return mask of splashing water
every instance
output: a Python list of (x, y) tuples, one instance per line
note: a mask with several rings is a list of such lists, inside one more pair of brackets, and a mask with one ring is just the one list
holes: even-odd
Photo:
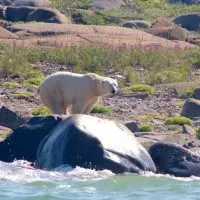
[(84, 169), (79, 167), (73, 169), (67, 165), (61, 166), (51, 171), (40, 170), (32, 168), (28, 162), (24, 161), (16, 161), (12, 163), (8, 163), (0, 162), (0, 199), (11, 199), (15, 200), (28, 199), (39, 199), (43, 200), (52, 199), (109, 199), (143, 199), (147, 200), (164, 199), (170, 200), (179, 199), (186, 199), (188, 200), (199, 199), (200, 177), (179, 178), (167, 175), (155, 174), (149, 172), (139, 175), (128, 173), (116, 175), (109, 171), (108, 170), (98, 171), (88, 169)]

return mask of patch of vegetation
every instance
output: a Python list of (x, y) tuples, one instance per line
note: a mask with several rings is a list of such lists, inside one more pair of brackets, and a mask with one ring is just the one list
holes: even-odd
[(32, 113), (33, 116), (44, 116), (52, 114), (52, 113), (47, 107), (43, 106), (41, 107), (40, 107), (34, 110)]
[(155, 92), (154, 88), (148, 85), (142, 84), (135, 84), (137, 85), (133, 85), (128, 88), (127, 89), (128, 92), (147, 92), (149, 94), (153, 95)]
[(200, 6), (197, 4), (190, 5), (182, 4), (170, 4), (166, 2), (168, 1), (162, 0), (147, 0), (143, 1), (137, 0), (130, 0), (125, 2), (127, 2), (127, 3), (125, 7), (115, 10), (117, 9), (107, 10), (103, 10), (102, 13), (104, 16), (111, 17), (116, 17), (124, 19), (139, 19), (146, 20), (151, 22), (155, 20), (156, 18), (161, 17), (174, 17), (179, 16), (183, 14), (194, 12), (199, 12), (200, 10)]
[(139, 132), (152, 132), (153, 131), (153, 127), (152, 124), (143, 124), (139, 126)]
[[(36, 52), (34, 48), (15, 48), (0, 46), (0, 73), (9, 76), (14, 74), (18, 74), (26, 79), (35, 78), (42, 76), (40, 72), (34, 69), (35, 64), (39, 62), (50, 63), (62, 65), (69, 67), (70, 66), (73, 72), (83, 73), (92, 72), (104, 75), (109, 70), (116, 72), (124, 73), (125, 77), (124, 83), (142, 83), (150, 85), (157, 84), (180, 82), (188, 81), (190, 78), (192, 70), (200, 65), (200, 53), (199, 48), (182, 51), (151, 50), (129, 49), (114, 49), (91, 45), (91, 46), (55, 48), (38, 48)], [(35, 80), (30, 79), (26, 84), (30, 81), (35, 86)], [(136, 90), (141, 90), (145, 86), (141, 86)], [(152, 89), (147, 89), (151, 93)]]
[(136, 117), (134, 117), (135, 120), (144, 121), (149, 121), (153, 119), (161, 120), (165, 120), (166, 118), (166, 116), (158, 113), (156, 112), (150, 112), (144, 115), (140, 115)]
[(199, 127), (196, 131), (196, 135), (197, 139), (199, 139), (200, 141), (200, 129)]
[(87, 5), (92, 1), (90, 0), (74, 0), (76, 1), (72, 0), (51, 0), (52, 6), (53, 7), (57, 9), (63, 9), (61, 10), (65, 9), (64, 10), (68, 9), (67, 10), (72, 8), (81, 9), (85, 9), (89, 6)]
[(189, 97), (193, 97), (195, 88), (193, 87), (191, 88), (186, 88), (184, 91), (180, 92), (179, 93), (180, 98), (181, 97), (185, 96)]
[(176, 106), (180, 107), (178, 108), (183, 108), (183, 106), (185, 102), (183, 101), (178, 101), (177, 103), (176, 101)]
[(180, 126), (175, 124), (171, 124), (167, 126), (168, 130), (171, 131), (181, 131), (182, 130)]
[(17, 82), (13, 81), (9, 82), (4, 82), (4, 85), (10, 87), (19, 87), (20, 86)]
[(106, 19), (101, 15), (95, 14), (91, 14), (81, 10), (76, 10), (72, 12), (72, 17), (75, 23), (77, 24), (94, 25), (104, 25), (108, 23)]
[(41, 82), (44, 78), (45, 77), (41, 75), (37, 77), (32, 77), (27, 79), (24, 81), (24, 85), (27, 87), (33, 88), (37, 88), (40, 84)]
[(133, 70), (134, 69), (129, 68), (125, 69), (125, 78), (124, 82), (126, 83), (133, 84), (134, 82), (134, 84), (138, 83), (142, 83), (141, 82), (139, 75)]
[(186, 117), (182, 116), (173, 116), (175, 117), (168, 118), (166, 122), (167, 125), (174, 124), (182, 125), (187, 124), (188, 125), (192, 125), (192, 120)]
[(113, 111), (111, 109), (105, 106), (102, 106), (98, 105), (96, 106), (92, 109), (91, 113), (100, 113), (105, 114), (110, 113)]
[(0, 140), (2, 140), (6, 138), (7, 138), (7, 137), (10, 133), (10, 132), (2, 130), (0, 130)]
[(26, 91), (16, 91), (15, 94), (16, 96), (21, 97), (27, 97), (32, 95), (32, 92)]

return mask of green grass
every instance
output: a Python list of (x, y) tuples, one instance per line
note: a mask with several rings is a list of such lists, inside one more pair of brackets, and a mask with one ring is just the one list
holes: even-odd
[(167, 126), (168, 125), (175, 124), (182, 125), (187, 124), (188, 125), (192, 125), (192, 120), (186, 117), (182, 116), (175, 116), (170, 118), (169, 117), (166, 121)]
[(81, 9), (87, 8), (89, 3), (92, 0), (74, 0), (76, 1), (72, 0), (51, 0), (52, 6), (52, 7), (63, 10), (68, 10), (72, 8)]
[(36, 88), (39, 86), (41, 82), (44, 78), (45, 77), (41, 75), (37, 77), (31, 77), (27, 79), (24, 81), (24, 85), (25, 87)]
[(119, 9), (105, 10), (102, 11), (102, 15), (109, 18), (110, 17), (116, 17), (124, 19), (139, 19), (146, 20), (151, 22), (155, 20), (156, 18), (161, 17), (165, 17), (169, 18), (179, 16), (187, 13), (196, 12), (200, 12), (200, 5), (192, 5), (178, 4), (172, 5), (174, 4), (169, 4), (164, 0), (147, 0), (143, 1), (137, 0), (130, 0), (128, 1), (128, 5), (124, 7)]
[(197, 128), (196, 133), (197, 140), (198, 138), (200, 141), (200, 128)]
[(155, 92), (154, 88), (148, 85), (142, 84), (135, 84), (137, 85), (133, 85), (128, 88), (127, 89), (128, 92), (147, 92), (148, 94), (153, 95)]
[(129, 118), (132, 119), (145, 122), (146, 121), (150, 121), (154, 119), (156, 119), (162, 121), (166, 119), (166, 116), (161, 114), (157, 112), (150, 112), (144, 115), (140, 115), (132, 117)]
[(143, 124), (139, 126), (139, 132), (152, 132), (153, 131), (153, 127), (152, 124)]
[(189, 97), (193, 97), (195, 88), (194, 87), (192, 88), (187, 88), (183, 91), (180, 93), (179, 94), (180, 97), (186, 96)]
[(32, 95), (32, 92), (26, 91), (16, 91), (15, 94), (16, 96), (21, 97), (27, 97)]
[(88, 13), (83, 10), (75, 10), (73, 11), (72, 12), (72, 17), (76, 24), (94, 25), (103, 25), (108, 24), (108, 21), (101, 15)]
[[(200, 66), (200, 53), (199, 48), (190, 50), (182, 51), (150, 50), (142, 51), (144, 50), (124, 49), (110, 49), (98, 46), (77, 47), (55, 48), (38, 48), (37, 51), (32, 48), (13, 48), (6, 46), (0, 46), (0, 73), (9, 76), (16, 74), (23, 76), (27, 85), (35, 86), (42, 80), (40, 71), (33, 67), (37, 65), (38, 62), (47, 63), (51, 63), (57, 65), (70, 66), (73, 72), (83, 73), (92, 72), (100, 74), (104, 74), (107, 73), (108, 69), (124, 74), (125, 79), (123, 82), (138, 84), (142, 83), (150, 85), (167, 83), (182, 82), (187, 82), (191, 77), (191, 72)], [(137, 90), (141, 90), (145, 87), (143, 86), (138, 86)], [(151, 93), (152, 89), (146, 89)], [(138, 68), (142, 70), (137, 71)]]
[(112, 111), (112, 110), (105, 106), (102, 106), (98, 105), (96, 106), (92, 109), (91, 113), (100, 113), (105, 114), (113, 112)]
[(137, 83), (141, 82), (141, 79), (138, 73), (134, 70), (130, 68), (126, 68), (128, 69), (125, 69), (125, 78), (124, 82), (126, 85), (126, 83), (130, 84)]
[(171, 131), (181, 131), (182, 130), (180, 126), (175, 124), (171, 124), (167, 126), (168, 130)]
[(40, 107), (36, 109), (33, 111), (32, 110), (32, 115), (35, 116), (44, 116), (52, 114), (52, 113), (47, 107), (43, 106), (41, 107)]
[(19, 83), (18, 83), (14, 81), (10, 82), (4, 82), (3, 86), (4, 85), (10, 87), (19, 87), (20, 86)]
[(0, 140), (2, 140), (6, 138), (7, 138), (7, 137), (10, 133), (10, 131), (8, 131), (0, 130)]

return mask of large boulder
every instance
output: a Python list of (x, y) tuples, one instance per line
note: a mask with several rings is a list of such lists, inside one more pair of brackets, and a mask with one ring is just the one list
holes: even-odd
[(172, 40), (186, 41), (187, 35), (186, 31), (182, 28), (169, 21), (169, 20), (165, 18), (160, 17), (158, 18), (157, 18), (156, 22), (152, 24), (152, 27), (148, 29), (148, 32), (156, 36), (162, 37), (167, 39)]
[(157, 173), (169, 174), (178, 177), (179, 177), (200, 176), (200, 157), (194, 154), (190, 151), (184, 148), (179, 145), (171, 143), (157, 143), (153, 145), (150, 147), (149, 152), (155, 164), (157, 169)]
[(50, 1), (48, 0), (0, 0), (0, 5), (5, 6), (25, 6), (40, 7), (50, 7), (51, 5)]
[(7, 21), (18, 22), (16, 21), (21, 21), (25, 22), (27, 18), (27, 17), (29, 14), (30, 13), (36, 10), (36, 8), (32, 7), (7, 7), (5, 10), (5, 18)]
[(186, 100), (183, 106), (183, 108), (181, 112), (181, 116), (182, 115), (186, 117), (191, 118), (200, 117), (200, 100), (191, 98), (190, 98)]
[(69, 21), (66, 16), (59, 11), (55, 9), (41, 8), (40, 9), (36, 9), (36, 10), (30, 13), (29, 14), (27, 17), (26, 21), (28, 22), (31, 21), (43, 22), (50, 23), (61, 23), (65, 24), (70, 22)]
[(151, 23), (147, 22), (148, 21), (138, 20), (129, 20), (131, 21), (127, 21), (123, 22), (122, 26), (124, 27), (131, 28), (139, 28), (146, 29), (151, 27)]
[(66, 16), (59, 11), (55, 9), (43, 8), (37, 8), (28, 6), (14, 7), (12, 7), (10, 6), (6, 8), (5, 13), (5, 19), (8, 21), (16, 22), (19, 21), (27, 22), (34, 21), (38, 22), (57, 23), (69, 23), (69, 21)]
[(79, 166), (85, 168), (100, 170), (107, 169), (115, 173), (130, 172), (139, 173), (143, 171), (150, 171), (155, 172), (155, 167), (153, 162), (147, 151), (144, 148), (136, 139), (134, 135), (123, 125), (112, 121), (98, 118), (87, 115), (74, 115), (61, 121), (49, 135), (44, 138), (39, 147), (37, 157), (36, 166), (42, 169), (52, 169), (64, 164), (67, 164), (73, 167)]
[(200, 0), (169, 0), (169, 3), (176, 4), (184, 3), (185, 4), (190, 5), (195, 4), (199, 4), (200, 2)]
[(14, 7), (19, 6), (25, 6), (40, 7), (50, 7), (51, 5), (50, 1), (48, 0), (14, 0), (11, 4), (10, 6), (16, 6)]
[(29, 120), (29, 121), (13, 131), (4, 141), (0, 142), (0, 160), (6, 162), (11, 162), (15, 160), (16, 159), (23, 159), (28, 161), (33, 162), (36, 160), (36, 153), (39, 145), (41, 141), (61, 120), (61, 118), (57, 116), (50, 116), (46, 117), (34, 117)]
[(22, 37), (24, 31), (24, 35), (26, 38), (26, 33), (33, 35), (61, 35), (57, 37), (46, 37), (34, 38), (26, 40), (21, 41), (19, 40), (14, 42), (20, 46), (22, 42), (24, 46), (30, 47), (47, 46), (72, 46), (70, 45), (76, 46), (92, 44), (98, 44), (102, 45), (106, 47), (132, 48), (149, 49), (177, 49), (181, 50), (185, 49), (194, 48), (195, 46), (186, 42), (178, 41), (172, 41), (162, 38), (153, 35), (140, 30), (136, 29), (125, 28), (117, 26), (111, 26), (83, 25), (73, 24), (39, 23), (25, 23), (23, 24), (14, 24), (6, 29), (11, 30), (9, 31), (14, 32), (21, 37)]
[(0, 5), (3, 6), (8, 6), (14, 1), (12, 0), (0, 0)]
[(18, 36), (15, 34), (1, 27), (0, 28), (0, 39), (18, 39)]
[(150, 33), (156, 36), (162, 37), (170, 40), (173, 40), (186, 41), (187, 35), (185, 31), (181, 28), (177, 26), (173, 26), (169, 27), (161, 27), (151, 28), (147, 31)]
[(117, 9), (125, 5), (125, 1), (121, 0), (93, 0), (87, 5), (90, 7), (92, 7), (100, 9)]
[(200, 26), (200, 12), (196, 13), (193, 13), (180, 16), (174, 19), (173, 22), (191, 31), (198, 31)]

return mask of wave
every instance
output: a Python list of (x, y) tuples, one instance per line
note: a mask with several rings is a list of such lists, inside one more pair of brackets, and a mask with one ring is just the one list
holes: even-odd
[(17, 182), (20, 181), (32, 182), (35, 181), (45, 181), (60, 180), (60, 181), (68, 179), (74, 181), (79, 181), (98, 180), (105, 179), (109, 177), (114, 175), (111, 171), (107, 170), (98, 171), (90, 169), (85, 169), (80, 167), (72, 168), (68, 165), (63, 165), (58, 167), (53, 170), (49, 171), (37, 169), (33, 168), (29, 162), (22, 160), (18, 160), (11, 163), (0, 162), (0, 181), (1, 179), (8, 180)]
[[(94, 181), (115, 177), (116, 180), (122, 176), (134, 176), (137, 180), (140, 176), (138, 175), (129, 173), (125, 173), (121, 175), (115, 175), (115, 174), (108, 170), (97, 171), (92, 169), (87, 169), (79, 167), (73, 168), (72, 168), (68, 165), (63, 165), (58, 167), (53, 170), (49, 171), (37, 169), (33, 168), (29, 162), (23, 160), (19, 160), (12, 163), (10, 163), (0, 162), (0, 180), (7, 180), (17, 182), (22, 182), (49, 181), (53, 181), (57, 180), (62, 181), (68, 180), (73, 181)], [(140, 174), (142, 179), (146, 177), (147, 178), (165, 179), (179, 181), (183, 182), (194, 181), (200, 181), (200, 177), (191, 176), (186, 178), (178, 177), (170, 176), (172, 175), (155, 174), (151, 172), (145, 172)]]

